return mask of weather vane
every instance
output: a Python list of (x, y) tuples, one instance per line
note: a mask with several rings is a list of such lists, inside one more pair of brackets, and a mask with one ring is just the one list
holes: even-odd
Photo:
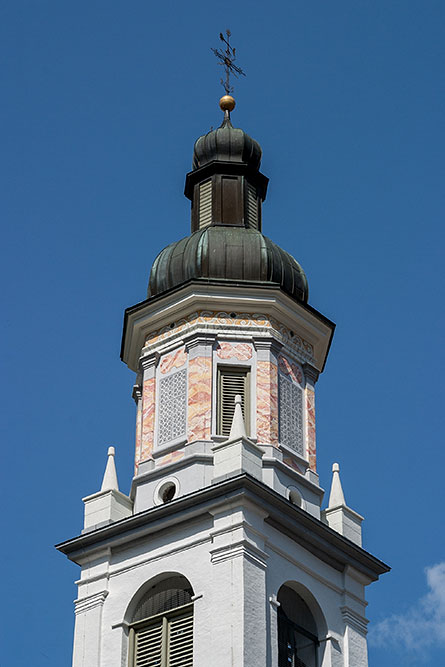
[(244, 71), (234, 63), (236, 59), (236, 49), (230, 45), (231, 32), (228, 28), (226, 31), (226, 37), (220, 32), (220, 39), (226, 46), (225, 51), (223, 48), (219, 49), (215, 48), (211, 49), (219, 61), (219, 64), (225, 68), (226, 75), (225, 80), (221, 77), (221, 85), (224, 87), (226, 95), (230, 95), (233, 91), (233, 86), (230, 85), (230, 75), (233, 74), (237, 79), (239, 75), (246, 76)]

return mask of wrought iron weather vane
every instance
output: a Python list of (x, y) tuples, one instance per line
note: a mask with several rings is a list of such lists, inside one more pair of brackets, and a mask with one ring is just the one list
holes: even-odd
[(231, 32), (227, 28), (226, 33), (226, 37), (220, 32), (220, 39), (226, 46), (224, 51), (224, 47), (219, 49), (215, 48), (211, 49), (220, 62), (218, 64), (224, 67), (226, 76), (225, 79), (221, 78), (221, 85), (224, 87), (226, 95), (230, 95), (233, 91), (233, 87), (230, 83), (230, 76), (232, 75), (237, 78), (241, 75), (246, 76), (244, 71), (239, 66), (235, 65), (236, 55), (236, 49), (230, 45)]

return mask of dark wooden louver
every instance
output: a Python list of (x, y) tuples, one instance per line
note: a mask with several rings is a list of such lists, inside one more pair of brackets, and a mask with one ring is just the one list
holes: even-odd
[(241, 395), (243, 415), (247, 429), (246, 409), (247, 399), (247, 370), (239, 369), (219, 368), (219, 395), (218, 399), (219, 417), (219, 434), (229, 436), (233, 419), (236, 395)]

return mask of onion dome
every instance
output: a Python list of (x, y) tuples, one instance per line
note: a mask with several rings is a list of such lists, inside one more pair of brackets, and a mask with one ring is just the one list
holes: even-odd
[(148, 298), (168, 291), (192, 280), (223, 281), (241, 284), (249, 284), (256, 283), (262, 286), (278, 286), (291, 297), (303, 302), (308, 302), (308, 286), (305, 274), (298, 262), (288, 253), (257, 230), (234, 226), (218, 226), (214, 225), (201, 229), (182, 239), (165, 247), (155, 260), (149, 277)]
[(258, 142), (253, 139), (241, 129), (233, 127), (228, 113), (226, 113), (223, 123), (220, 127), (198, 138), (194, 145), (193, 164), (193, 169), (195, 170), (213, 161), (237, 162), (246, 164), (254, 169), (258, 170), (260, 166), (262, 151)]

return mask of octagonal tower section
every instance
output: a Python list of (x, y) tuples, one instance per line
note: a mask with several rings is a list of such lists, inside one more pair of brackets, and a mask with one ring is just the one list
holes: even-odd
[[(260, 173), (261, 147), (242, 130), (233, 127), (227, 112), (221, 127), (196, 140), (192, 170), (186, 177), (185, 195), (191, 200), (191, 235), (166, 247), (156, 258), (150, 273), (147, 299), (126, 311), (122, 347), (122, 359), (137, 374), (133, 394), (137, 406), (135, 468), (131, 494), (135, 513), (176, 499), (224, 479), (246, 472), (319, 519), (322, 494), (316, 470), (315, 384), (324, 367), (335, 325), (309, 305), (307, 279), (297, 260), (261, 233), (261, 208), (266, 195), (268, 179)], [(243, 433), (232, 429), (237, 395), (241, 406)]]

